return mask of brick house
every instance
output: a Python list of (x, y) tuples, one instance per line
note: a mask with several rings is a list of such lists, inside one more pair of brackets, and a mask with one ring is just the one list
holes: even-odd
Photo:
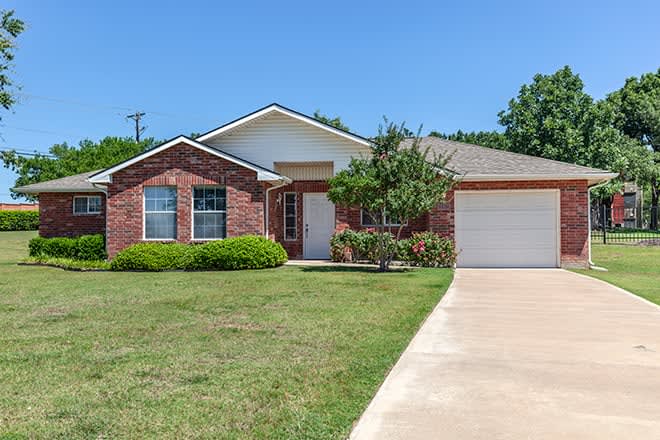
[[(247, 234), (265, 235), (281, 243), (293, 259), (316, 259), (329, 257), (328, 239), (337, 228), (349, 227), (357, 229), (373, 226), (373, 218), (361, 209), (334, 206), (326, 197), (328, 178), (348, 165), (350, 158), (369, 153), (369, 139), (327, 125), (303, 114), (276, 104), (272, 104), (193, 139), (180, 136), (110, 168), (16, 188), (17, 192), (39, 194), (42, 237), (73, 236), (90, 233), (105, 233), (110, 257), (131, 244), (144, 241), (200, 242)], [(460, 176), (460, 183), (449, 193), (446, 201), (428, 214), (405, 225), (403, 233), (430, 230), (454, 238), (459, 252), (458, 265), (466, 267), (586, 267), (589, 263), (589, 187), (611, 179), (613, 174), (600, 170), (431, 137), (426, 137), (421, 144), (440, 154), (452, 155), (447, 167)], [(386, 219), (396, 227), (396, 219)]]

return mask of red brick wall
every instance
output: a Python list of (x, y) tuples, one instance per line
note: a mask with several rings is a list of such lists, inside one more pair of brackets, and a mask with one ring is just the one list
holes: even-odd
[[(589, 210), (588, 205), (588, 186), (586, 180), (560, 180), (558, 181), (513, 181), (491, 182), (463, 182), (455, 189), (460, 190), (505, 190), (528, 189), (553, 189), (558, 188), (560, 192), (561, 250), (561, 266), (566, 267), (588, 267), (589, 230), (588, 221)], [(447, 196), (447, 203), (440, 205), (430, 213), (429, 225), (431, 230), (450, 237), (454, 236), (454, 217), (453, 190)]]
[[(105, 217), (106, 205), (105, 196), (101, 193), (39, 193), (40, 209), (40, 218), (39, 235), (45, 237), (63, 237), (67, 236), (72, 237), (89, 234), (105, 233)], [(80, 215), (73, 213), (73, 200), (74, 196), (90, 196), (88, 195), (101, 196), (102, 200), (101, 214)]]
[(0, 203), (0, 211), (35, 211), (39, 210), (39, 203)]
[(256, 172), (185, 144), (180, 144), (141, 161), (115, 173), (108, 188), (108, 232), (107, 236), (108, 252), (111, 257), (123, 248), (143, 240), (143, 187), (150, 185), (165, 185), (177, 187), (177, 242), (188, 242), (192, 241), (192, 186), (197, 185), (225, 185), (227, 201), (227, 236), (231, 237), (247, 234), (264, 234), (264, 185), (257, 181)]
[[(329, 185), (323, 181), (296, 181), (291, 184), (270, 192), (269, 211), (269, 234), (271, 238), (281, 243), (287, 251), (291, 259), (303, 259), (303, 235), (304, 231), (303, 214), (303, 201), (304, 193), (326, 193)], [(284, 240), (284, 193), (291, 193), (296, 192), (297, 240)], [(335, 220), (337, 229), (343, 229), (347, 227), (357, 230), (364, 229), (361, 224), (360, 209), (335, 207)], [(420, 231), (427, 230), (428, 219), (425, 215), (423, 218), (412, 221), (403, 229), (401, 238), (408, 237), (414, 231)], [(281, 202), (278, 206), (278, 196)], [(392, 228), (393, 232), (396, 233), (396, 229)]]

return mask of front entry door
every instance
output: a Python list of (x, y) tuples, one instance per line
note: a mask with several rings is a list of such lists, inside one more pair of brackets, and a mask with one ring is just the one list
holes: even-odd
[(333, 203), (328, 200), (325, 193), (303, 193), (303, 218), (304, 228), (303, 235), (304, 259), (329, 259), (329, 241), (335, 229), (335, 207)]

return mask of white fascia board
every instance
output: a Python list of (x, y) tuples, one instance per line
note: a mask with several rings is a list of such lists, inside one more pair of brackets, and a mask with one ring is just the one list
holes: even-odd
[(196, 138), (197, 141), (203, 142), (208, 139), (229, 131), (251, 121), (262, 117), (271, 112), (277, 112), (306, 123), (339, 136), (350, 140), (365, 146), (371, 146), (368, 141), (345, 131), (337, 129), (314, 119), (292, 111), (274, 104), (219, 128)]
[(155, 148), (105, 170), (86, 180), (91, 183), (110, 183), (112, 180), (112, 174), (120, 170), (128, 167), (149, 157), (159, 153), (169, 148), (179, 144), (184, 143), (193, 147), (242, 166), (256, 172), (257, 174), (257, 180), (262, 181), (282, 180), (282, 176), (272, 173), (232, 156), (223, 153), (215, 149), (183, 136), (179, 136)]
[(67, 188), (45, 189), (22, 189), (19, 187), (17, 188), (11, 188), (12, 191), (22, 194), (28, 194), (51, 193), (92, 193), (103, 192), (103, 190), (99, 188), (92, 189), (92, 188), (85, 189), (75, 188)]

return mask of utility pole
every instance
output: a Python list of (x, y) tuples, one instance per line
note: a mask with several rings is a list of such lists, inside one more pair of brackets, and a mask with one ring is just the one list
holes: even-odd
[(147, 127), (146, 126), (140, 127), (140, 122), (142, 118), (147, 114), (143, 112), (136, 111), (134, 114), (130, 114), (125, 117), (128, 119), (133, 119), (135, 123), (135, 139), (136, 143), (140, 143), (140, 136), (144, 131)]

